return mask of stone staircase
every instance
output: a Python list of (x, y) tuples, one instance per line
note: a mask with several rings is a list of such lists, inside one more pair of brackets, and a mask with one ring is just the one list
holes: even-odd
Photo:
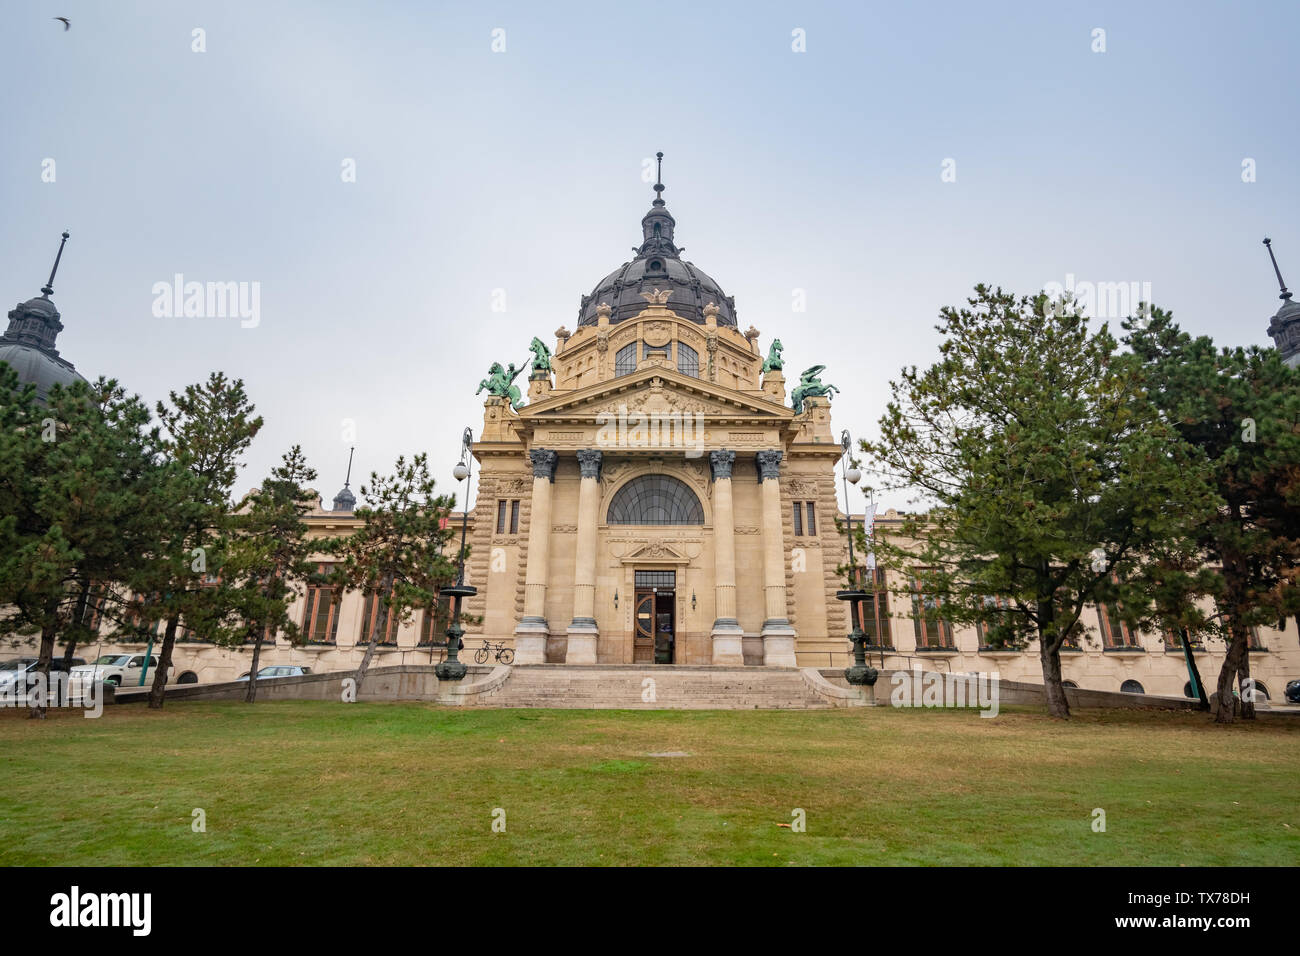
[(475, 696), (473, 706), (496, 707), (633, 709), (825, 709), (835, 705), (815, 689), (800, 668), (728, 667), (673, 665), (592, 665), (543, 664), (513, 666), (498, 687)]

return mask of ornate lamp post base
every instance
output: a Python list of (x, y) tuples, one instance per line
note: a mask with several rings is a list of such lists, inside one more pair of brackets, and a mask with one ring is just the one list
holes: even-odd
[(858, 618), (858, 602), (866, 599), (869, 595), (866, 591), (854, 589), (852, 590), (841, 590), (836, 593), (837, 599), (850, 602), (852, 625), (852, 631), (849, 636), (853, 646), (854, 664), (844, 670), (844, 675), (850, 685), (861, 686), (873, 686), (878, 678), (878, 671), (866, 662), (866, 648), (867, 638), (860, 625)]
[(446, 633), (448, 638), (447, 659), (435, 666), (435, 675), (442, 681), (459, 681), (467, 675), (467, 666), (458, 659), (459, 645), (463, 630), (460, 625), (461, 603), (464, 597), (475, 595), (478, 591), (474, 586), (458, 584), (450, 587), (442, 588), (440, 594), (453, 597), (453, 620)]

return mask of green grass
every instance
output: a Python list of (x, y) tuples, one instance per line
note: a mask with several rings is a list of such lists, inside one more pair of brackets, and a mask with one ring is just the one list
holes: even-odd
[[(65, 710), (39, 723), (12, 709), (0, 713), (0, 863), (8, 865), (383, 864), (1104, 864), (1290, 865), (1300, 858), (1300, 813), (1296, 808), (1296, 771), (1300, 764), (1300, 720), (1265, 716), (1254, 724), (1220, 728), (1194, 713), (1084, 712), (1066, 724), (1025, 709), (982, 720), (973, 712), (878, 709), (810, 712), (679, 712), (453, 710), (415, 703), (172, 703), (160, 714), (132, 706), (110, 707), (95, 721)], [(807, 833), (786, 829), (795, 807), (806, 811)], [(1092, 832), (1092, 810), (1105, 809), (1107, 832)], [(194, 808), (206, 811), (206, 833), (190, 829)], [(492, 832), (494, 809), (505, 810), (506, 832)], [(678, 750), (691, 756), (651, 757)]]

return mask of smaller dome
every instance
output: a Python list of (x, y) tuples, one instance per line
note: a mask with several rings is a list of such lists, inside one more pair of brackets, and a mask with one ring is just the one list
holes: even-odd
[(59, 317), (59, 313), (51, 300), (47, 296), (43, 295), (28, 300), (17, 307), (18, 311), (39, 313), (50, 316)]
[(337, 511), (351, 512), (355, 510), (356, 499), (354, 494), (350, 490), (347, 485), (334, 496), (332, 510)]

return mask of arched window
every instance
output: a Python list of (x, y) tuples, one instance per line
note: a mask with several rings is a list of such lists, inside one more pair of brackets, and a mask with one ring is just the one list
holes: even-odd
[(1065, 680), (1061, 682), (1063, 688), (1070, 688), (1077, 689), (1078, 687), (1077, 683), (1071, 680)]
[(704, 521), (703, 510), (698, 498), (684, 482), (666, 475), (650, 474), (635, 478), (619, 489), (610, 502), (607, 519), (609, 524), (642, 525), (702, 525)]
[(677, 342), (677, 368), (680, 373), (694, 377), (699, 377), (699, 361), (698, 352), (684, 343)]
[(1141, 683), (1135, 680), (1130, 679), (1124, 681), (1121, 686), (1121, 692), (1137, 694), (1144, 694), (1145, 692)]
[(616, 352), (615, 369), (616, 376), (621, 376), (635, 372), (637, 365), (637, 343), (633, 342), (620, 349)]

